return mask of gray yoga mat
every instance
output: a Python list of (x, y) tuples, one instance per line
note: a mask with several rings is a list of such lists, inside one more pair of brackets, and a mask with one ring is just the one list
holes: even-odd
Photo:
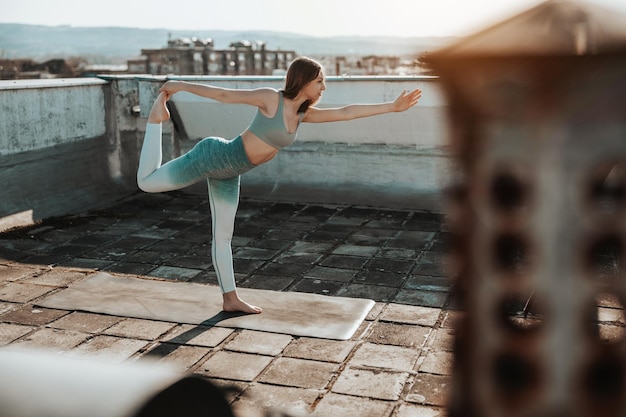
[(55, 309), (100, 313), (123, 317), (130, 317), (179, 323), (239, 328), (301, 336), (341, 340), (350, 339), (373, 306), (375, 301), (363, 299), (325, 296), (305, 293), (268, 291), (242, 288), (237, 290), (243, 299), (263, 308), (263, 313), (247, 315), (221, 312), (222, 298), (218, 287), (200, 284), (114, 276), (104, 273), (98, 273), (43, 300), (38, 306)]

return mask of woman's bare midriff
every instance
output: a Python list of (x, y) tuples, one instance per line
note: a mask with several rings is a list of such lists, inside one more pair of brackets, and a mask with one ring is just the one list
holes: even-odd
[(250, 131), (246, 130), (241, 135), (243, 140), (244, 148), (250, 162), (254, 165), (260, 165), (269, 161), (277, 154), (279, 150), (265, 143)]

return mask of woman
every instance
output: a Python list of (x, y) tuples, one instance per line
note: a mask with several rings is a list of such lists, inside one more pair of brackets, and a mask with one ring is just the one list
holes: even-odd
[[(257, 166), (269, 161), (284, 147), (292, 143), (296, 138), (298, 128), (301, 122), (317, 123), (347, 120), (372, 116), (385, 113), (405, 111), (417, 103), (422, 93), (417, 89), (407, 94), (405, 90), (394, 102), (372, 104), (354, 104), (338, 108), (319, 109), (314, 106), (321, 98), (326, 87), (324, 68), (311, 58), (299, 57), (292, 62), (287, 72), (284, 89), (279, 91), (271, 88), (245, 89), (230, 89), (180, 81), (168, 81), (162, 87), (149, 115), (143, 146), (141, 151), (137, 179), (139, 187), (145, 192), (164, 192), (182, 188), (206, 178), (208, 183), (213, 232), (212, 259), (222, 293), (224, 311), (238, 311), (246, 313), (259, 313), (263, 310), (240, 299), (236, 290), (233, 267), (231, 243), (239, 197), (240, 175)], [(224, 103), (240, 103), (256, 106), (258, 110), (250, 125), (234, 140), (210, 137), (202, 140), (187, 153), (161, 166), (161, 123), (171, 117), (165, 103), (174, 93), (184, 91)]]

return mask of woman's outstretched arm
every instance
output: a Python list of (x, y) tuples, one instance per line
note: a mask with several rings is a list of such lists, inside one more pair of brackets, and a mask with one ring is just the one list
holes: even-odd
[(168, 81), (160, 88), (159, 92), (164, 92), (170, 96), (178, 92), (185, 91), (203, 97), (215, 100), (224, 103), (236, 103), (253, 105), (259, 107), (264, 107), (271, 96), (276, 94), (276, 90), (269, 88), (247, 89), (234, 89), (218, 87), (205, 84), (187, 82), (183, 81)]
[(400, 112), (405, 111), (417, 104), (421, 96), (421, 90), (417, 89), (408, 93), (404, 90), (395, 101), (391, 102), (371, 104), (353, 104), (338, 108), (333, 108), (321, 109), (313, 107), (309, 108), (303, 120), (304, 122), (319, 123), (337, 121), (343, 121), (366, 117), (393, 112)]

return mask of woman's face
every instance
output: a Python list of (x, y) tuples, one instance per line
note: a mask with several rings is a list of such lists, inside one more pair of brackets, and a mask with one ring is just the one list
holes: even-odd
[(306, 84), (302, 91), (306, 98), (310, 100), (312, 105), (313, 105), (320, 101), (324, 90), (326, 89), (325, 76), (321, 71), (317, 78), (313, 80)]

